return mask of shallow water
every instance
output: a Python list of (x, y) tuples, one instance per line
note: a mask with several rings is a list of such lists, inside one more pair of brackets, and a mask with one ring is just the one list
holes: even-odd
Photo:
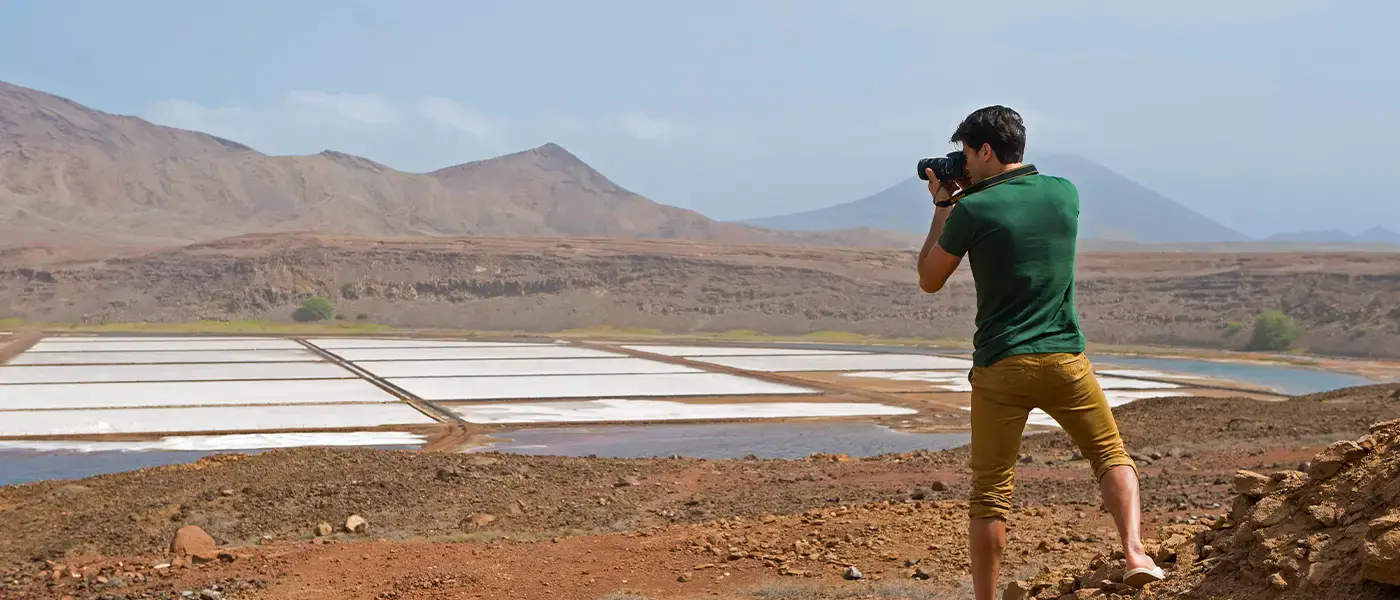
[[(191, 463), (208, 456), (233, 453), (246, 454), (257, 454), (265, 450), (251, 449), (232, 451), (143, 451), (47, 452), (0, 449), (0, 487), (36, 481), (56, 479), (79, 479), (98, 475), (131, 471), (150, 467)], [(413, 450), (419, 446), (378, 446), (379, 449)]]
[(1202, 376), (1267, 387), (1284, 394), (1301, 395), (1317, 393), (1341, 388), (1373, 384), (1377, 382), (1362, 376), (1298, 367), (1182, 359), (1093, 355), (1090, 359), (1097, 364), (1109, 364)]
[(816, 453), (842, 453), (855, 457), (893, 453), (954, 448), (968, 443), (971, 435), (964, 433), (931, 434), (898, 432), (883, 426), (865, 423), (743, 423), (724, 424), (571, 427), (517, 430), (497, 436), (510, 439), (475, 450), (534, 455), (591, 456), (618, 458), (645, 458), (677, 455), (694, 458), (740, 458), (751, 455), (762, 458), (785, 459), (801, 458)]

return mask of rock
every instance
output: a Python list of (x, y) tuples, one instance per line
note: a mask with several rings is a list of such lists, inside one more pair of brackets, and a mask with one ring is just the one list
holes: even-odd
[(190, 525), (180, 528), (176, 533), (170, 545), (170, 552), (176, 556), (184, 556), (215, 551), (216, 545), (212, 537), (197, 526)]
[(1389, 517), (1400, 517), (1400, 511), (1393, 511), (1389, 516), (1373, 521), (1365, 545), (1365, 552), (1362, 569), (1362, 577), (1367, 580), (1390, 585), (1400, 586), (1400, 530)]
[(1331, 477), (1347, 465), (1367, 455), (1370, 451), (1353, 441), (1343, 440), (1332, 444), (1314, 457), (1308, 470), (1307, 474), (1314, 479), (1323, 479)]
[(1309, 514), (1320, 526), (1327, 527), (1331, 527), (1338, 524), (1340, 515), (1337, 507), (1330, 503), (1321, 503), (1316, 505), (1310, 506), (1306, 509)]
[(471, 516), (469, 520), (470, 524), (475, 527), (482, 527), (490, 524), (497, 520), (495, 516), (488, 513), (478, 513)]
[(1309, 567), (1306, 578), (1310, 586), (1317, 586), (1323, 584), (1330, 575), (1334, 572), (1336, 565), (1336, 561), (1324, 561), (1311, 564)]
[(946, 483), (940, 480), (934, 480), (930, 485), (931, 489), (935, 492), (940, 492), (945, 491), (949, 488)]
[(368, 524), (367, 520), (358, 515), (353, 515), (348, 517), (345, 523), (345, 531), (352, 533), (364, 533), (367, 528)]
[(322, 522), (315, 526), (314, 531), (314, 535), (317, 537), (322, 537), (331, 535), (334, 531), (333, 527), (328, 523)]
[(640, 480), (634, 476), (626, 476), (621, 478), (613, 485), (616, 487), (636, 487), (641, 485)]
[(224, 489), (220, 491), (221, 495), (225, 497), (230, 497), (235, 495), (235, 490), (231, 489)]
[(843, 576), (847, 580), (861, 580), (864, 576), (862, 572), (855, 566), (848, 566)]
[(1019, 458), (1019, 462), (1022, 464), (1031, 464), (1034, 460), (1033, 456), (1026, 454), (1022, 454)]
[(1288, 590), (1289, 584), (1282, 574), (1278, 573), (1271, 574), (1268, 579), (1268, 584), (1276, 590), (1281, 591)]
[(922, 567), (916, 567), (910, 575), (912, 579), (921, 580), (929, 580), (932, 578), (932, 574)]
[(1077, 587), (1077, 580), (1069, 577), (1064, 577), (1059, 580), (1058, 589), (1061, 595), (1068, 595), (1073, 594)]
[(204, 589), (199, 594), (199, 598), (202, 600), (223, 600), (223, 596), (222, 593), (211, 589)]
[(682, 573), (677, 577), (677, 581), (681, 583), (686, 583), (691, 581), (690, 575), (686, 573)]
[(1002, 596), (1002, 600), (1026, 600), (1029, 592), (1029, 584), (1023, 581), (1013, 581), (1007, 584)]
[(1248, 522), (1255, 530), (1276, 525), (1288, 518), (1290, 512), (1282, 497), (1272, 496), (1261, 499), (1254, 507), (1248, 516)]
[(1240, 470), (1235, 473), (1232, 483), (1233, 490), (1240, 495), (1256, 499), (1266, 495), (1266, 491), (1273, 481), (1270, 477), (1248, 470)]

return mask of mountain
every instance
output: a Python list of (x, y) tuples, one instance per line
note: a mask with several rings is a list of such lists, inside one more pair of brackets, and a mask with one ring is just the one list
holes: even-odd
[(302, 231), (380, 236), (580, 236), (684, 239), (739, 243), (905, 247), (912, 243), (907, 236), (859, 229), (828, 233), (777, 231), (711, 220), (693, 211), (659, 204), (620, 187), (557, 144), (423, 174), (399, 171), (364, 158), (332, 151), (306, 156), (267, 156), (239, 143), (202, 133), (159, 126), (135, 117), (108, 114), (56, 96), (0, 82), (0, 241), (7, 243), (184, 243), (252, 233)]
[(1349, 244), (1353, 243), (1368, 244), (1383, 244), (1400, 245), (1400, 234), (1378, 226), (1366, 230), (1356, 235), (1352, 235), (1337, 229), (1314, 231), (1288, 232), (1275, 234), (1267, 238), (1268, 241), (1291, 242), (1334, 243)]
[[(1073, 155), (1038, 156), (1033, 162), (1042, 173), (1069, 178), (1079, 190), (1081, 201), (1080, 237), (1108, 240), (1160, 243), (1247, 241), (1249, 237), (1214, 221), (1092, 161)], [(864, 226), (921, 234), (926, 232), (932, 208), (925, 181), (913, 177), (866, 198), (813, 211), (742, 221), (746, 224), (768, 228), (816, 231), (836, 227)]]

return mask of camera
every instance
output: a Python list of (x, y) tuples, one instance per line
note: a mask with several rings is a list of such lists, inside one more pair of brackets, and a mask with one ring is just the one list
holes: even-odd
[(917, 170), (918, 177), (926, 182), (929, 178), (926, 169), (931, 169), (938, 180), (945, 182), (952, 180), (964, 179), (968, 177), (966, 169), (966, 156), (960, 151), (949, 152), (946, 157), (930, 158), (924, 158), (918, 161)]

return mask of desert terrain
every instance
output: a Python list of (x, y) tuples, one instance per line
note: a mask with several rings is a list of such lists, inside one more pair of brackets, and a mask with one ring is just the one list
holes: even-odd
[[(853, 459), (819, 455), (803, 460), (598, 459), (368, 450), (297, 449), (208, 458), (197, 463), (67, 481), (46, 481), (0, 489), (0, 589), (13, 598), (398, 598), (555, 598), (589, 600), (608, 598), (965, 598), (966, 449)], [(1400, 386), (1384, 384), (1274, 402), (1239, 399), (1174, 398), (1143, 400), (1115, 410), (1129, 447), (1140, 461), (1150, 547), (1174, 570), (1168, 581), (1148, 587), (1140, 598), (1393, 598), (1398, 547), (1389, 524), (1400, 507), (1400, 428), (1373, 424), (1400, 417)], [(1061, 433), (1029, 436), (1023, 446), (1005, 573), (1036, 598), (1132, 598), (1112, 581), (1112, 524), (1098, 504), (1086, 466)], [(211, 535), (210, 546), (194, 545), (169, 555), (175, 531), (190, 524)], [(1306, 541), (1300, 557), (1291, 557), (1294, 538)]]
[[(936, 297), (921, 295), (913, 281), (914, 254), (908, 251), (720, 244), (699, 241), (583, 238), (365, 238), (318, 234), (261, 234), (159, 250), (104, 251), (100, 258), (69, 247), (22, 246), (0, 253), (0, 316), (35, 322), (82, 324), (264, 319), (286, 322), (303, 298), (326, 295), (345, 316), (398, 327), (538, 332), (605, 326), (687, 333), (749, 332), (795, 335), (826, 330), (884, 337), (967, 340), (971, 335), (976, 296), (965, 269)], [(1315, 354), (1400, 358), (1400, 255), (1381, 253), (1089, 253), (1081, 254), (1076, 302), (1087, 336), (1096, 343), (1238, 349), (1248, 344), (1252, 320), (1264, 310), (1283, 310), (1303, 331), (1297, 346)]]

